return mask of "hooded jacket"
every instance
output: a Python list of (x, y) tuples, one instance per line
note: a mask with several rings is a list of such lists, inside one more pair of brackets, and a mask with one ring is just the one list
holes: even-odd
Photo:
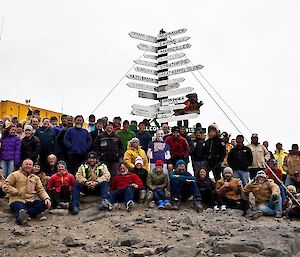
[(179, 135), (178, 138), (175, 138), (171, 135), (167, 137), (165, 141), (170, 147), (171, 157), (174, 158), (180, 158), (187, 159), (189, 152), (189, 146), (187, 142), (183, 137)]
[(203, 144), (203, 148), (202, 150), (204, 161), (205, 159), (208, 163), (209, 164), (221, 163), (224, 159), (226, 155), (226, 150), (224, 142), (223, 142), (219, 136), (216, 137), (207, 139)]
[(130, 143), (128, 143), (128, 149), (124, 154), (124, 158), (123, 158), (125, 163), (128, 164), (131, 169), (133, 169), (135, 166), (135, 161), (138, 156), (140, 156), (143, 160), (143, 168), (149, 171), (149, 166), (148, 159), (145, 152), (141, 147), (142, 146), (138, 146), (138, 149), (136, 149), (130, 146)]
[(118, 190), (123, 189), (129, 186), (134, 183), (138, 185), (138, 189), (142, 189), (143, 185), (142, 181), (140, 179), (136, 174), (129, 172), (127, 174), (121, 175), (123, 174), (118, 174), (113, 178), (110, 189), (111, 192), (115, 190)]
[(76, 174), (76, 179), (79, 183), (83, 184), (88, 181), (96, 181), (99, 183), (105, 182), (109, 182), (111, 176), (109, 171), (108, 170), (107, 166), (103, 163), (97, 163), (93, 168), (87, 163), (80, 165)]
[(273, 156), (274, 156), (275, 160), (277, 161), (277, 165), (280, 170), (281, 170), (282, 174), (286, 174), (286, 170), (285, 172), (283, 168), (284, 162), (284, 160), (287, 155), (283, 149), (279, 150), (281, 151), (276, 150)]
[(285, 157), (284, 164), (284, 170), (287, 172), (288, 176), (293, 177), (295, 173), (295, 171), (300, 171), (300, 153), (294, 154), (290, 153)]
[(24, 137), (21, 142), (21, 160), (24, 160), (28, 158), (35, 162), (37, 161), (40, 150), (40, 139), (33, 134), (32, 135), (28, 137)]
[(240, 200), (241, 198), (242, 193), (243, 189), (242, 184), (239, 188), (238, 185), (238, 184), (240, 180), (236, 178), (232, 178), (228, 181), (227, 182), (229, 183), (228, 187), (223, 187), (223, 186), (225, 182), (224, 178), (222, 178), (216, 182), (216, 191), (221, 197), (225, 197), (232, 200)]
[(148, 173), (147, 178), (147, 183), (146, 181), (147, 187), (151, 190), (153, 190), (157, 188), (162, 189), (164, 189), (168, 187), (168, 175), (162, 171), (156, 171), (156, 169), (152, 170), (154, 171)]
[(50, 127), (40, 127), (36, 130), (35, 134), (40, 140), (41, 149), (40, 153), (42, 154), (46, 154), (53, 153), (55, 149), (56, 139), (56, 134), (54, 130)]
[(253, 160), (252, 152), (251, 151), (248, 147), (244, 146), (243, 146), (240, 148), (236, 147), (232, 149), (231, 150), (228, 155), (228, 159), (227, 159), (229, 167), (230, 167), (234, 170), (248, 171), (248, 167), (252, 164)]
[(259, 145), (249, 144), (250, 145), (246, 146), (250, 148), (252, 152), (253, 160), (252, 165), (248, 168), (265, 168), (265, 162), (269, 160), (270, 158), (270, 154), (264, 145), (258, 144)]
[(162, 160), (165, 164), (169, 158), (170, 160), (170, 146), (164, 141), (158, 140), (156, 139), (149, 143), (147, 154), (147, 155), (150, 160), (150, 164), (151, 163), (155, 164), (157, 160)]
[(47, 190), (49, 191), (53, 189), (55, 189), (55, 191), (59, 193), (61, 191), (61, 187), (64, 186), (66, 186), (69, 190), (69, 192), (71, 192), (75, 183), (75, 177), (67, 171), (65, 173), (61, 174), (58, 172), (51, 176), (48, 182), (47, 186)]
[(18, 136), (16, 135), (9, 135), (9, 136), (2, 138), (0, 160), (12, 160), (14, 161), (14, 165), (17, 166), (19, 164), (20, 160), (20, 140)]

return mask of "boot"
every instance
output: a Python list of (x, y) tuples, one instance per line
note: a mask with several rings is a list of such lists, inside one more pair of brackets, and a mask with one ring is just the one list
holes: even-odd
[(178, 198), (174, 198), (172, 208), (174, 210), (179, 210), (180, 208), (180, 200)]
[(158, 209), (163, 210), (161, 209), (165, 209), (165, 206), (163, 201), (161, 200), (159, 200), (158, 205)]
[(169, 200), (165, 200), (164, 203), (165, 209), (169, 210), (172, 209), (172, 206)]
[(194, 200), (194, 207), (197, 212), (199, 212), (203, 210), (203, 206), (201, 204), (201, 199), (198, 197), (197, 196)]
[(146, 195), (146, 190), (140, 190), (139, 197), (139, 202), (140, 204), (144, 203)]

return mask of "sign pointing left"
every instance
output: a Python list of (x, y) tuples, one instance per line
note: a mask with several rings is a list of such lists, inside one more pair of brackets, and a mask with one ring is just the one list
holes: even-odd
[(137, 39), (140, 39), (141, 40), (150, 42), (155, 43), (157, 42), (157, 38), (152, 36), (136, 32), (131, 32), (129, 33), (130, 37)]

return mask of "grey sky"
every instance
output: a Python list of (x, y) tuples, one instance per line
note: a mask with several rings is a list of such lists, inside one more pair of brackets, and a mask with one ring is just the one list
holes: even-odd
[[(272, 150), (277, 141), (283, 142), (285, 150), (289, 150), (291, 144), (298, 141), (300, 128), (298, 99), (300, 76), (298, 70), (300, 57), (299, 16), (300, 1), (176, 1), (70, 1), (0, 0), (0, 19), (5, 18), (2, 39), (0, 43), (0, 79), (1, 99), (24, 102), (25, 98), (30, 98), (33, 105), (58, 111), (62, 109), (62, 95), (64, 95), (63, 108), (65, 113), (76, 114), (80, 113), (87, 117), (107, 93), (120, 79), (143, 53), (136, 45), (142, 41), (130, 38), (127, 32), (134, 31), (156, 36), (162, 27), (167, 31), (185, 28), (189, 30), (183, 35), (192, 37), (187, 43), (193, 44), (191, 48), (184, 51), (194, 64), (205, 65), (201, 72), (215, 88), (227, 101), (252, 131), (260, 134), (260, 141), (269, 140)], [(118, 115), (128, 119), (139, 118), (130, 115), (131, 105), (135, 103), (143, 104), (154, 103), (137, 97), (137, 90), (128, 88), (126, 84), (129, 80), (125, 79), (95, 113), (98, 118), (104, 115), (111, 117)], [(221, 130), (227, 130), (234, 135), (239, 134), (197, 82), (191, 74), (185, 74), (186, 81), (181, 86), (193, 86), (201, 99), (206, 102), (198, 119), (191, 122), (199, 121), (206, 126), (215, 120), (220, 126)], [(224, 108), (247, 138), (251, 135), (224, 106)], [(199, 74), (195, 73), (205, 86), (211, 91)], [(11, 74), (15, 75), (19, 88)]]

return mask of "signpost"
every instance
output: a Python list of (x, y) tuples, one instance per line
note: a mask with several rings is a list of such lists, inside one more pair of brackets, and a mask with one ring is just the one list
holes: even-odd
[(153, 75), (157, 75), (159, 73), (155, 70), (150, 69), (139, 67), (138, 66), (134, 68), (136, 71), (144, 73)]
[(185, 54), (183, 53), (177, 53), (175, 54), (166, 56), (158, 58), (157, 59), (158, 62), (161, 62), (175, 59), (180, 58), (185, 56)]
[(157, 38), (155, 37), (140, 33), (135, 32), (131, 32), (129, 33), (130, 37), (137, 39), (138, 39), (150, 42), (155, 43), (157, 42)]
[(159, 92), (157, 94), (157, 98), (161, 98), (175, 95), (182, 94), (190, 93), (195, 88), (191, 87), (188, 87), (184, 88), (180, 88), (172, 90)]
[(134, 62), (137, 64), (147, 66), (153, 67), (157, 67), (157, 63), (147, 61), (141, 60), (135, 60)]
[(157, 66), (158, 70), (158, 71), (164, 69), (170, 68), (182, 65), (184, 65), (190, 62), (190, 60), (188, 59), (183, 59), (185, 60), (181, 60), (174, 62), (168, 63), (160, 65)]
[(168, 45), (172, 44), (181, 43), (179, 42), (184, 42), (190, 39), (190, 37), (185, 36), (183, 37), (174, 39), (166, 41), (158, 42), (157, 45), (159, 47)]
[(127, 85), (131, 88), (143, 90), (154, 92), (157, 92), (157, 86), (155, 86), (143, 84), (131, 82), (127, 83)]
[(150, 82), (156, 84), (157, 84), (158, 80), (156, 79), (151, 78), (142, 76), (135, 75), (131, 74), (127, 74), (126, 77), (128, 77), (130, 79), (142, 81), (146, 82)]
[(157, 60), (157, 56), (153, 55), (146, 54), (142, 55), (146, 58), (154, 60)]
[(145, 98), (155, 100), (157, 99), (157, 94), (146, 92), (142, 91), (138, 91), (138, 96), (141, 98)]
[(162, 100), (162, 105), (177, 104), (183, 103), (189, 99), (185, 96), (179, 96), (181, 97), (171, 98), (167, 98)]
[(198, 117), (198, 114), (196, 113), (190, 113), (192, 114), (187, 114), (175, 116), (172, 116), (170, 117), (157, 119), (158, 122), (161, 123), (176, 121), (181, 120), (185, 120), (194, 119)]
[(196, 70), (201, 69), (205, 66), (201, 65), (197, 65), (189, 67), (173, 70), (165, 72), (162, 72), (158, 73), (158, 77), (162, 77), (174, 75), (183, 73), (188, 72), (190, 72)]
[(169, 48), (165, 48), (165, 49), (158, 50), (158, 54), (162, 54), (176, 51), (190, 48), (191, 46), (191, 44), (186, 44), (182, 45)]
[(176, 83), (180, 83), (184, 81), (185, 79), (181, 77), (179, 78), (172, 79), (170, 80), (166, 80), (158, 81), (158, 85), (167, 85)]
[(188, 29), (183, 28), (181, 29), (180, 29), (166, 33), (159, 34), (157, 37), (157, 39), (161, 39), (173, 36), (180, 34), (182, 34), (186, 32), (187, 30)]
[(149, 46), (151, 45), (142, 44), (138, 44), (138, 48), (141, 50), (147, 51), (155, 53), (157, 52), (157, 47)]

